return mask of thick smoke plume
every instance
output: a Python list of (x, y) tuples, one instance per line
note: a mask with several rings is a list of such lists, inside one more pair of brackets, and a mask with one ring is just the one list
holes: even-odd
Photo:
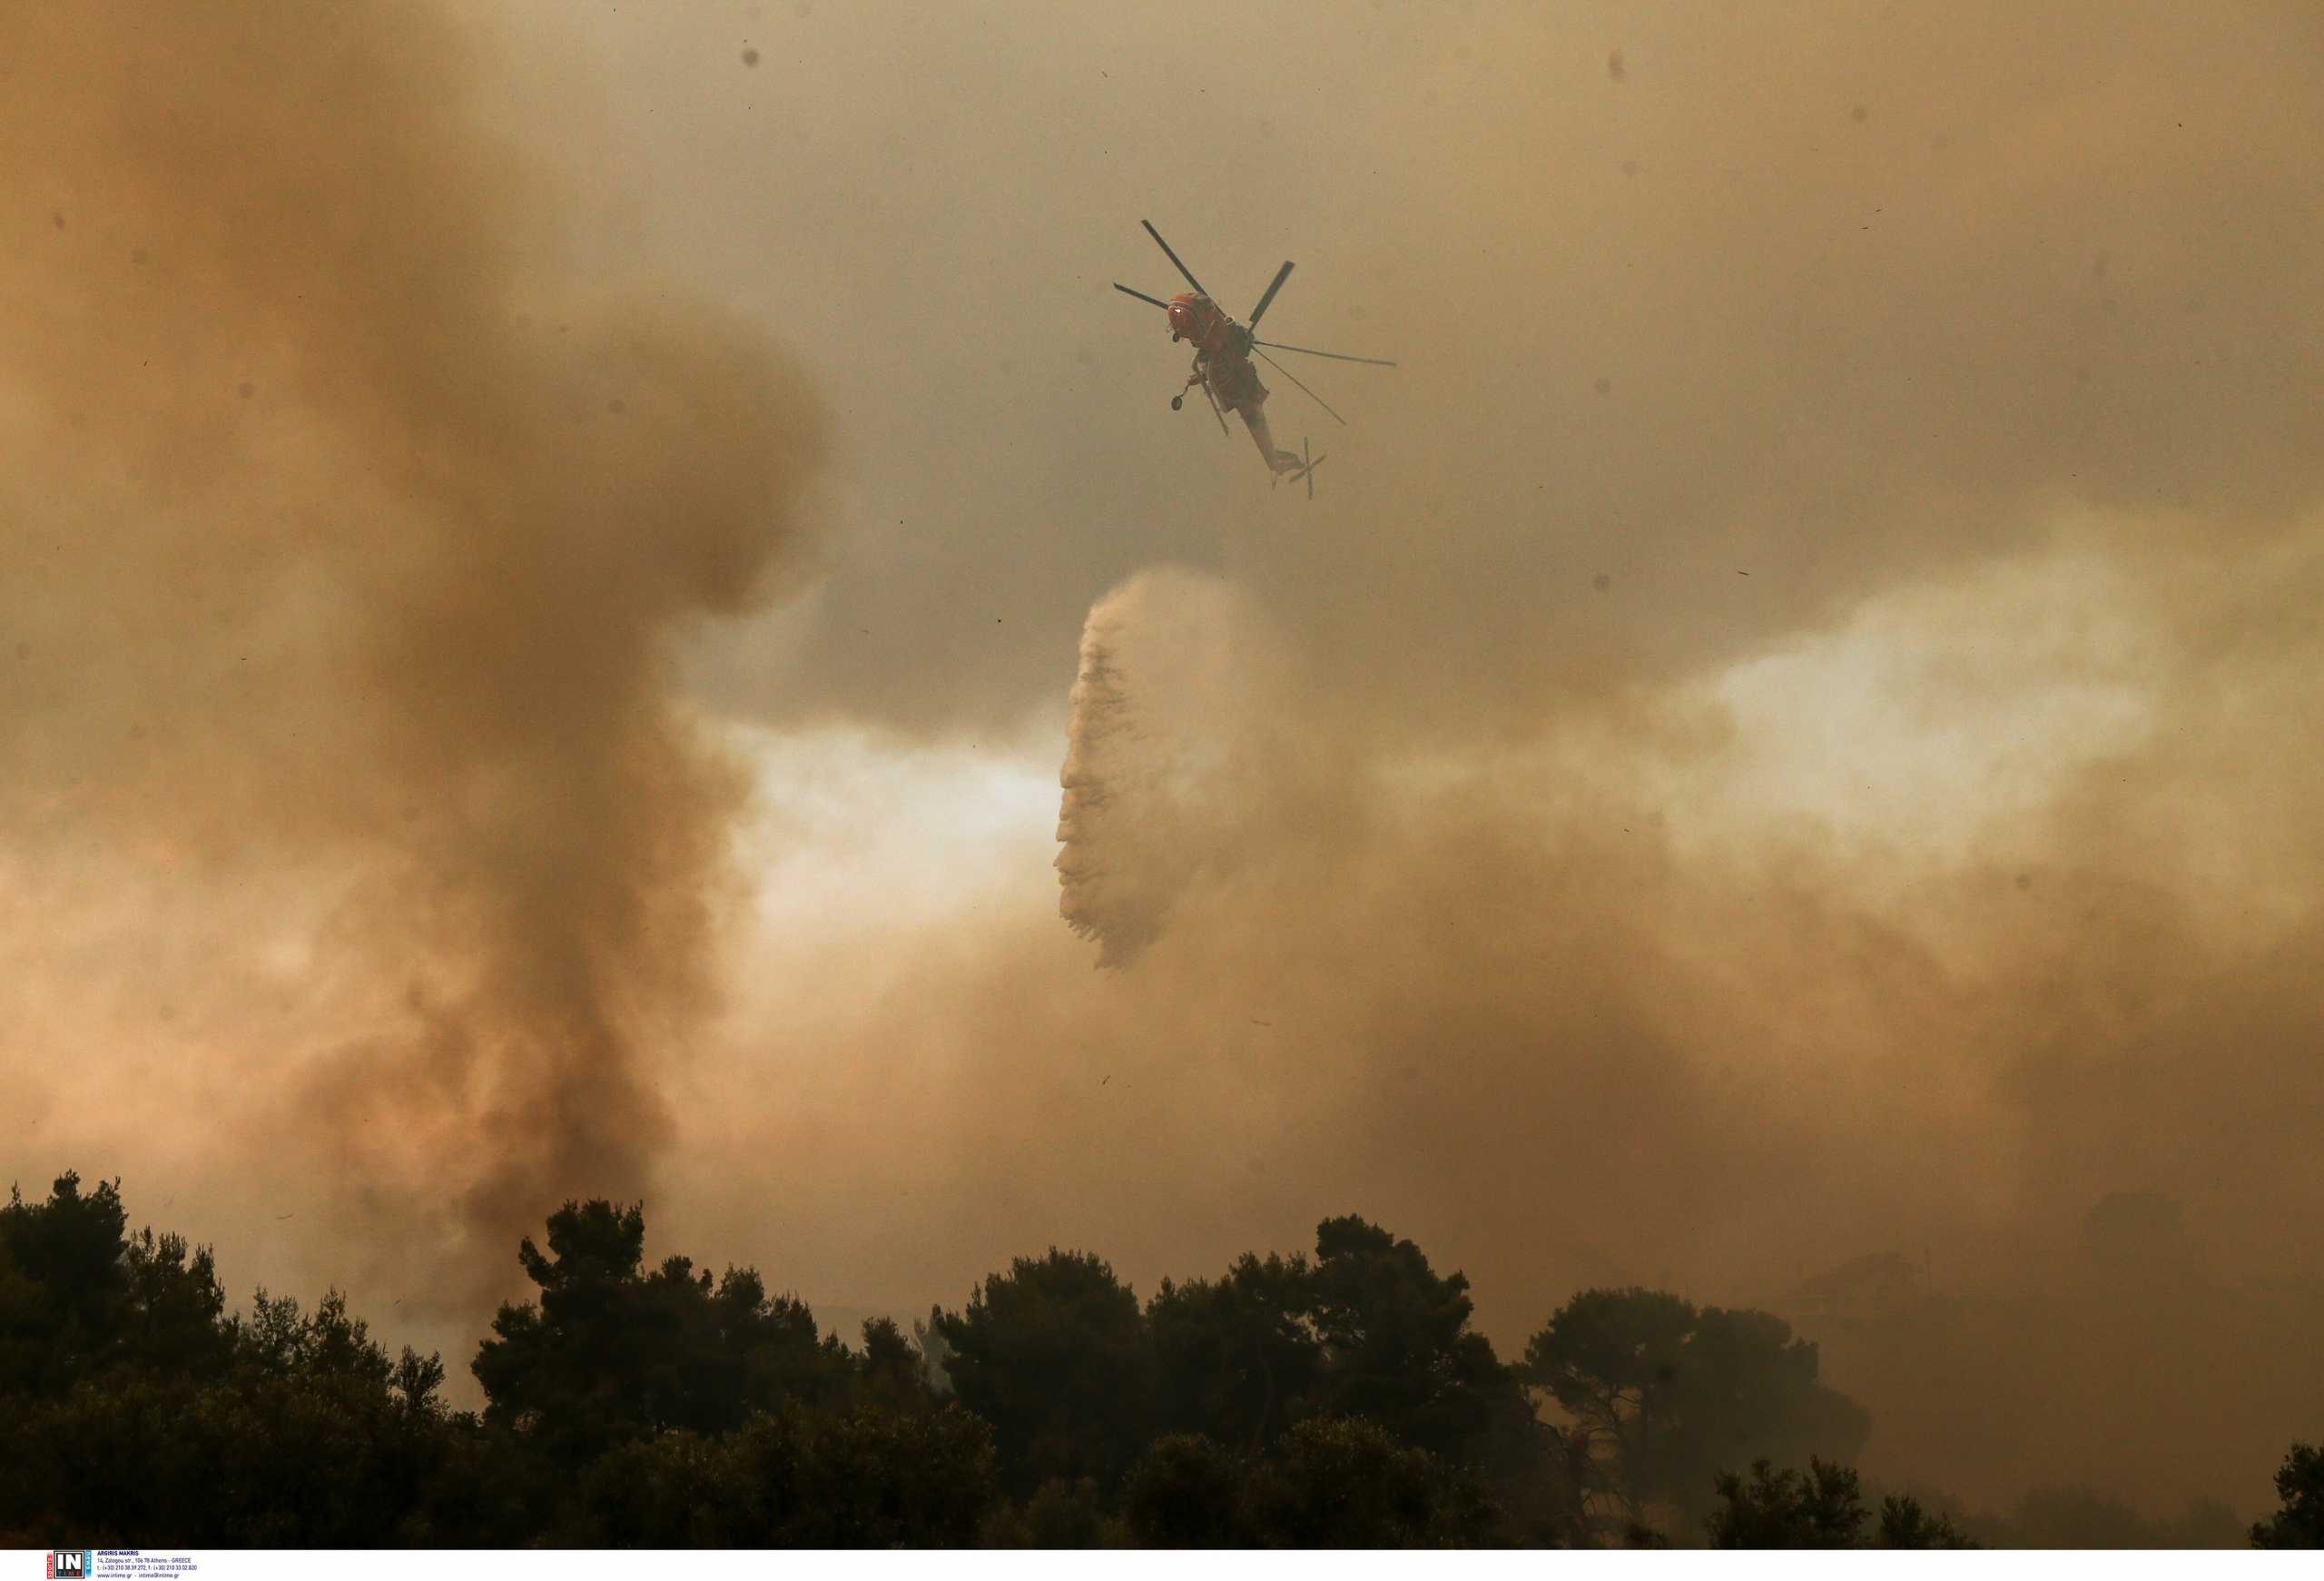
[[(613, 69), (578, 84), (547, 44), (494, 66), (405, 9), (23, 6), (0, 13), (0, 152), (16, 203), (0, 380), (0, 1094), (24, 1167), (123, 1168), (234, 1267), (344, 1274), (345, 1232), (417, 1223), (401, 1250), (507, 1250), (488, 1216), (525, 1192), (633, 1189), (665, 1134), (656, 1238), (762, 1266), (822, 1300), (915, 1310), (1052, 1241), (1103, 1250), (1143, 1290), (1361, 1210), (1467, 1271), (1504, 1353), (1583, 1283), (1635, 1281), (1827, 1316), (1829, 1374), (1874, 1413), (1866, 1468), (1996, 1501), (2043, 1480), (2245, 1501), (2321, 1412), (2318, 1002), (2324, 392), (2324, 18), (2309, 0), (2206, 8), (2079, 0), (1727, 6), (1627, 0), (1382, 7), (1363, 28), (1299, 1), (762, 7), (746, 67), (719, 8), (506, 6)], [(780, 583), (813, 412), (747, 327), (686, 307), (649, 247), (715, 301), (798, 337), (849, 437), (814, 597), (688, 654), (704, 701), (848, 742), (789, 741), (778, 928), (732, 935), (738, 983), (700, 1062), (647, 1068), (635, 1050), (687, 1047), (714, 1003), (702, 968), (733, 786), (692, 743), (660, 664), (672, 637)], [(1295, 256), (1272, 333), (1403, 364), (1313, 378), (1344, 415), (1311, 506), (1166, 400), (1185, 362), (1125, 284), (1172, 288), (1143, 215), (1237, 308)], [(482, 100), (576, 169), (639, 186), (639, 222), (600, 248), (650, 276), (635, 302), (573, 301), (568, 205), (457, 109)], [(1080, 741), (1064, 872), (1052, 872), (1057, 734), (1091, 605), (1120, 727)], [(317, 1205), (313, 1165), (381, 1193), (376, 1219)], [(1301, 40), (1295, 81), (1277, 51), (1217, 48), (1258, 28)], [(254, 1222), (188, 1214), (204, 1176)], [(1865, 1315), (1866, 1270), (1911, 1299)]]
[[(1174, 1179), (1203, 1181), (1202, 1151), (1231, 1162), (1177, 1208), (1264, 1219), (1265, 1202), (1388, 1201), (1503, 1280), (1480, 1292), (1485, 1316), (1512, 1345), (1577, 1284), (1668, 1283), (1792, 1314), (1824, 1342), (1833, 1379), (1873, 1408), (1875, 1471), (1997, 1502), (2040, 1483), (2093, 1480), (2157, 1498), (2235, 1493), (2314, 1407), (2319, 1383), (2307, 1343), (2324, 1310), (2311, 1255), (2275, 1228), (2324, 1210), (2280, 1099), (2311, 1100), (2316, 926), (2299, 894), (2318, 859), (2312, 834), (2268, 819), (2231, 835), (2215, 818), (2226, 788), (2183, 777), (2186, 743), (2231, 762), (2265, 751), (2270, 682), (2232, 662), (2258, 712), (2242, 727), (2209, 716), (2225, 676), (2191, 652), (2172, 683), (2148, 673), (2132, 707), (2101, 703), (2125, 624), (2167, 649), (2221, 637), (2073, 560), (2014, 562), (1954, 595), (1999, 611), (2017, 585), (2065, 608), (2031, 615), (1985, 667), (1956, 652), (1950, 674), (1876, 673), (1869, 707), (1847, 703), (1824, 667), (1939, 645), (1952, 598), (1879, 607), (1858, 632), (1804, 649), (1775, 681), (1745, 670), (1601, 721), (1547, 719), (1526, 746), (1463, 756), (1347, 732), (1325, 677), (1174, 709), (1167, 693), (1270, 616), (1212, 581), (1136, 579), (1091, 612), (1068, 787), (1101, 782), (1100, 816), (1068, 820), (1068, 921), (1133, 922), (1143, 954), (1104, 994), (1022, 1038), (1090, 1051), (1090, 1069), (1167, 1084), (1118, 1140)], [(1751, 746), (1800, 727), (1784, 716), (1805, 687), (1859, 730), (1854, 774), (1899, 782), (1909, 820), (1786, 809), (1826, 791), (1770, 783)], [(993, 1117), (1000, 1135), (1114, 1131), (1065, 1092), (1045, 1117)], [(1281, 816), (1253, 764), (1266, 757), (1342, 788)], [(1265, 743), (1230, 771), (1184, 744), (1206, 730), (1221, 743)], [(1152, 711), (1170, 718), (1171, 751), (1119, 752)], [(2166, 815), (2189, 831), (2171, 853), (2120, 844)], [(1925, 731), (1962, 763), (1883, 761)], [(1971, 808), (1928, 805), (1931, 775), (1964, 775)], [(1984, 756), (2033, 727), (2048, 733), (2030, 763)], [(980, 984), (965, 1003), (1019, 1005), (1034, 993)], [(2314, 795), (2311, 769), (2280, 781)]]
[(338, 1235), (328, 1260), (343, 1278), (359, 1244), (416, 1299), (465, 1309), (502, 1285), (514, 1237), (566, 1193), (637, 1194), (671, 1132), (652, 1061), (684, 1048), (714, 999), (705, 957), (741, 778), (699, 740), (672, 693), (670, 645), (694, 622), (752, 609), (776, 588), (799, 537), (798, 494), (822, 448), (817, 404), (757, 329), (662, 293), (579, 301), (558, 272), (555, 193), (478, 124), (472, 41), (434, 13), (401, 5), (16, 5), (0, 15), (0, 173), (16, 205), (1, 274), (0, 430), (11, 460), (0, 503), (0, 837), (13, 975), (46, 985), (0, 1036), (59, 1079), (116, 1039), (144, 1048), (146, 1077), (94, 1096), (133, 1136), (192, 1106), (204, 1130), (244, 1131), (251, 1168), (341, 1187), (341, 1202), (305, 1208)]
[[(2324, 380), (2324, 227), (2305, 150), (2324, 138), (2316, 10), (2261, 5), (2230, 29), (2168, 6), (1911, 5), (1864, 8), (1484, 5), (1312, 35), (1334, 92), (1286, 96), (1259, 55), (1221, 66), (1206, 44), (1240, 12), (1101, 30), (1049, 81), (1014, 82), (1106, 128), (1075, 191), (1153, 216), (1212, 287), (1301, 262), (1268, 321), (1288, 341), (1401, 359), (1395, 374), (1318, 370), (1316, 385), (1348, 414), (1313, 503), (1284, 498), (1151, 393), (1181, 365), (1150, 321), (1104, 286), (1169, 278), (1126, 211), (1118, 240), (1007, 236), (1009, 255), (1064, 250), (1048, 294), (1078, 310), (1086, 374), (1029, 358), (995, 429), (927, 416), (977, 487), (966, 510), (899, 483), (885, 523), (829, 593), (830, 620), (928, 635), (864, 659), (844, 628), (787, 677), (894, 727), (990, 743), (989, 720), (1066, 695), (1076, 625), (1098, 637), (1122, 708), (1074, 768), (1106, 801), (1066, 829), (1067, 877), (1089, 874), (1143, 945), (1124, 971), (1058, 924), (1045, 849), (1028, 851), (1021, 895), (976, 897), (926, 928), (885, 913), (764, 992), (822, 1010), (752, 1107), (782, 1114), (778, 1245), (828, 1288), (924, 1305), (1029, 1246), (1096, 1246), (1146, 1289), (1245, 1248), (1296, 1248), (1325, 1213), (1372, 1213), (1469, 1273), (1504, 1354), (1583, 1284), (1641, 1282), (1796, 1315), (1875, 1420), (1865, 1469), (1998, 1504), (2041, 1482), (2089, 1482), (2160, 1504), (2201, 1492), (2245, 1505), (2323, 1406), (2324, 1266), (2291, 1225), (2324, 1217), (2302, 1131), (2319, 1088), (2316, 696)], [(922, 193), (931, 212), (1005, 212), (1004, 159), (965, 153)], [(1205, 690), (1217, 651), (1260, 629), (1297, 660), (1261, 692)], [(1157, 561), (1206, 567), (1218, 590), (1105, 594)], [(2180, 1235), (2110, 1230), (2109, 1202), (2175, 1202)], [(1176, 118), (1194, 82), (1216, 113), (1144, 145), (1128, 128)], [(758, 1184), (730, 1189), (735, 1235), (766, 1213)], [(758, 1119), (728, 1122), (716, 1155), (763, 1143)]]

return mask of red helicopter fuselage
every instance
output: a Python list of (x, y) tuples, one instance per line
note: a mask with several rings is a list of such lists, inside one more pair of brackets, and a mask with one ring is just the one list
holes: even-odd
[(1220, 407), (1249, 414), (1266, 400), (1268, 392), (1258, 379), (1249, 355), (1247, 333), (1207, 297), (1183, 292), (1172, 299), (1166, 311), (1173, 340), (1192, 343), (1197, 353), (1196, 365), (1205, 384)]
[(1189, 385), (1200, 382), (1218, 407), (1239, 414), (1270, 470), (1279, 475), (1303, 469), (1299, 456), (1275, 448), (1263, 408), (1269, 393), (1259, 379), (1249, 355), (1250, 334), (1204, 295), (1182, 292), (1167, 303), (1167, 316), (1173, 341), (1192, 343), (1196, 354)]

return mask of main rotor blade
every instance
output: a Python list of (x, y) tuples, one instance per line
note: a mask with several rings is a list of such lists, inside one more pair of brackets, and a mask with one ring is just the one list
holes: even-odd
[(1331, 359), (1393, 368), (1399, 365), (1393, 361), (1354, 356), (1287, 345), (1283, 343), (1255, 341), (1254, 344), (1279, 350), (1283, 350)]
[(1255, 353), (1274, 367), (1344, 426), (1349, 426), (1346, 420), (1341, 416), (1286, 368), (1265, 355), (1264, 351)]
[(1160, 300), (1114, 282), (1114, 289), (1167, 311), (1168, 304)]
[(1292, 262), (1286, 260), (1251, 314), (1248, 327), (1254, 330), (1295, 267)]
[(1206, 297), (1210, 295), (1147, 220), (1141, 220), (1141, 224), (1197, 293)]

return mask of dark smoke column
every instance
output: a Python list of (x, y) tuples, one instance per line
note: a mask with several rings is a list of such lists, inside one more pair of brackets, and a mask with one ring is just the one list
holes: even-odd
[[(570, 303), (570, 283), (538, 272), (559, 240), (547, 187), (469, 122), (475, 44), (448, 20), (405, 5), (253, 0), (182, 7), (95, 1), (0, 10), (0, 54), (16, 68), (0, 117), (0, 173), (52, 221), (0, 263), (14, 312), (0, 331), (15, 381), (0, 430), (19, 468), (1, 522), (0, 575), (0, 621), (48, 666), (0, 719), (0, 834), (21, 848), (69, 822), (75, 841), (153, 848), (223, 896), (259, 878), (332, 900), (292, 1002), (339, 1030), (288, 1035), (261, 1017), (205, 1055), (294, 1073), (268, 1118), (272, 1151), (298, 1151), (364, 1209), (379, 1257), (448, 1303), (472, 1302), (499, 1289), (517, 1233), (572, 1192), (637, 1195), (670, 1131), (654, 1069), (683, 1052), (714, 1001), (711, 960), (729, 828), (745, 783), (684, 716), (673, 691), (672, 644), (694, 622), (747, 613), (780, 590), (823, 439), (819, 406), (762, 330), (655, 290), (645, 300)], [(231, 963), (240, 941), (223, 935), (179, 944)]]

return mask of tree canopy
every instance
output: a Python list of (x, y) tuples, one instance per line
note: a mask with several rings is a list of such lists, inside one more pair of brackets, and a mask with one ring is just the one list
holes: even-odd
[(2268, 1518), (2254, 1525), (2251, 1535), (2252, 1546), (2264, 1548), (2324, 1548), (2324, 1448), (2295, 1442), (2274, 1477), (2274, 1483), (2280, 1502), (2279, 1509)]
[[(1829, 1549), (1864, 1546), (1871, 1513), (1865, 1506), (1859, 1476), (1853, 1468), (1811, 1458), (1807, 1470), (1776, 1469), (1764, 1458), (1754, 1463), (1748, 1478), (1738, 1473), (1722, 1473), (1714, 1483), (1720, 1504), (1705, 1524), (1713, 1547), (1757, 1549)], [(1886, 1497), (1868, 1546), (1901, 1549), (1963, 1548), (1976, 1546), (1949, 1517), (1931, 1513), (1912, 1497)]]
[[(1437, 1270), (1417, 1245), (1359, 1217), (1324, 1219), (1310, 1251), (1237, 1255), (1216, 1276), (1165, 1281), (1144, 1305), (1100, 1256), (1058, 1250), (1016, 1260), (912, 1334), (878, 1317), (849, 1345), (747, 1266), (712, 1273), (681, 1254), (650, 1260), (642, 1205), (569, 1201), (515, 1250), (532, 1297), (501, 1305), (470, 1363), (481, 1408), (455, 1408), (442, 1356), (388, 1349), (336, 1289), (310, 1304), (261, 1289), (232, 1310), (210, 1250), (147, 1227), (132, 1233), (119, 1186), (63, 1174), (39, 1201), (13, 1191), (0, 1216), (0, 1536), (28, 1546), (65, 1531), (103, 1546), (1117, 1546), (1383, 1547), (1669, 1544), (1797, 1547), (1968, 1546), (1972, 1523), (1907, 1496), (1867, 1497), (1849, 1459), (1868, 1431), (1865, 1413), (1820, 1381), (1817, 1350), (1769, 1313), (1699, 1307), (1663, 1290), (1584, 1290), (1553, 1313), (1513, 1367), (1476, 1329), (1466, 1276)], [(2046, 1488), (1974, 1528), (2008, 1542), (2170, 1546), (2242, 1539), (2246, 1526), (2215, 1505), (2152, 1520), (2086, 1489)], [(2316, 1546), (2324, 1453), (2294, 1444), (2275, 1480), (2280, 1508), (2248, 1531), (2258, 1546)]]
[(1109, 1487), (1123, 1472), (1147, 1436), (1153, 1399), (1152, 1359), (1144, 1317), (1134, 1294), (1100, 1257), (1050, 1249), (1044, 1258), (1017, 1258), (1008, 1273), (989, 1277), (960, 1312), (932, 1312), (931, 1326), (947, 1343), (949, 1377), (961, 1404), (993, 1425), (1005, 1484), (1026, 1494), (1050, 1479), (1091, 1477)]
[(1699, 1517), (1721, 1474), (1760, 1459), (1793, 1463), (1814, 1457), (1853, 1461), (1870, 1433), (1868, 1414), (1819, 1380), (1817, 1347), (1795, 1336), (1787, 1321), (1764, 1311), (1701, 1307), (1669, 1292), (1632, 1288), (1585, 1290), (1555, 1312), (1527, 1345), (1521, 1375), (1571, 1417), (1588, 1447), (1587, 1468), (1593, 1490), (1622, 1522), (1636, 1521), (1659, 1504), (1671, 1506), (1686, 1518)]

